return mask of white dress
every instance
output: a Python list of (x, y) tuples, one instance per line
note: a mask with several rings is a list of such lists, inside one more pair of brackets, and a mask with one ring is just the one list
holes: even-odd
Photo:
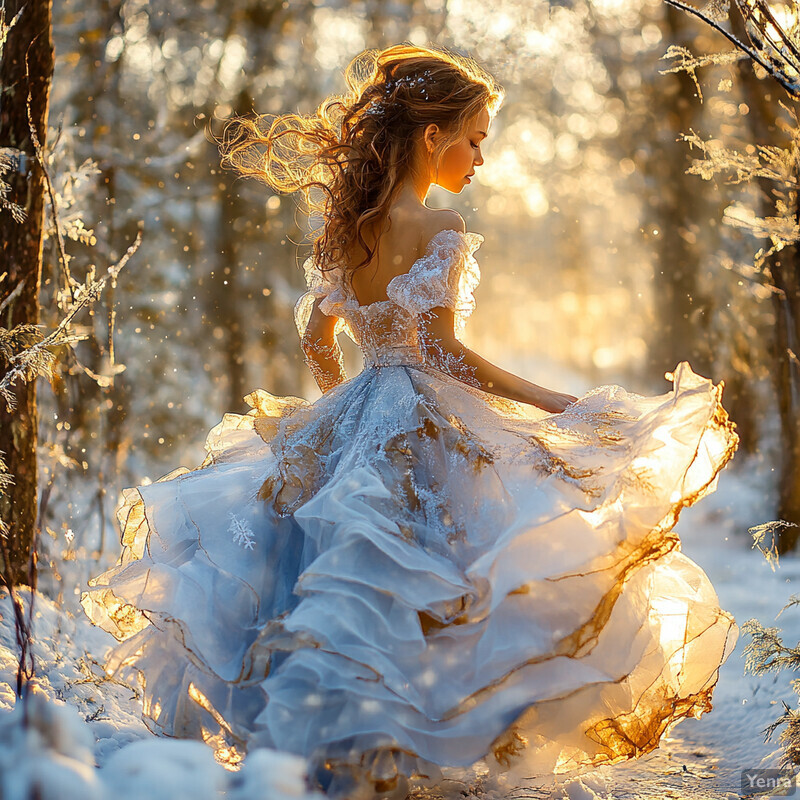
[(88, 617), (121, 640), (108, 659), (107, 671), (140, 678), (146, 723), (157, 734), (205, 739), (222, 760), (234, 763), (253, 747), (266, 746), (307, 756), (313, 768), (329, 766), (386, 789), (407, 775), (435, 782), (449, 769), (476, 767), (521, 778), (574, 774), (650, 752), (674, 722), (709, 711), (720, 666), (735, 647), (738, 630), (702, 569), (682, 553), (673, 527), (681, 510), (715, 489), (719, 472), (734, 454), (739, 440), (721, 402), (722, 389), (681, 362), (670, 375), (674, 388), (661, 396), (641, 396), (614, 384), (594, 388), (558, 415), (482, 392), (456, 364), (427, 361), (419, 336), (421, 315), (437, 305), (454, 308), (457, 333), (474, 307), (472, 292), (481, 278), (474, 254), (484, 237), (450, 230), (435, 235), (423, 257), (388, 285), (388, 300), (360, 306), (340, 269), (320, 273), (310, 258), (305, 265), (308, 289), (295, 306), (298, 329), (304, 332), (315, 298), (361, 346), (364, 371), (326, 392), (315, 402), (254, 391), (247, 415), (227, 414), (208, 436), (206, 461), (195, 470), (179, 469), (152, 484), (127, 491), (120, 511), (123, 550), (117, 566), (91, 580), (81, 600)]

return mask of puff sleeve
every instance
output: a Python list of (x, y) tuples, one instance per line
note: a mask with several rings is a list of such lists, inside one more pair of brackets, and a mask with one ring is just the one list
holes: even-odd
[(294, 321), (301, 339), (307, 328), (314, 304), (319, 299), (319, 308), (325, 314), (340, 317), (336, 324), (335, 335), (346, 328), (346, 324), (343, 318), (346, 307), (349, 302), (343, 286), (343, 277), (341, 267), (323, 271), (319, 269), (313, 257), (309, 257), (303, 264), (304, 275), (307, 287), (307, 291), (299, 298), (294, 307)]
[(473, 254), (485, 239), (480, 234), (447, 229), (439, 232), (430, 239), (424, 255), (414, 263), (408, 273), (395, 277), (387, 287), (387, 296), (396, 303), (409, 311), (419, 314), (436, 307), (446, 307), (454, 310), (455, 335), (460, 336), (464, 330), (466, 319), (474, 310), (475, 304), (473, 293), (480, 281), (480, 268)]

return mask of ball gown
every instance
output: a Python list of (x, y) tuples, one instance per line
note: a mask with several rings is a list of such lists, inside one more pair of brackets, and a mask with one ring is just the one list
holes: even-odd
[(432, 307), (452, 307), (458, 335), (472, 310), (480, 273), (474, 254), (484, 237), (449, 229), (434, 236), (422, 257), (387, 286), (387, 300), (360, 305), (342, 268), (320, 271), (310, 258), (304, 266), (308, 289), (294, 308), (298, 330), (304, 333), (315, 301), (362, 348), (364, 371), (329, 388), (314, 402), (257, 390), (247, 397), (250, 413), (228, 414), (208, 433), (205, 461), (195, 469), (180, 468), (154, 483), (125, 491), (120, 516), (122, 549), (117, 565), (88, 582), (81, 601), (89, 618), (119, 639), (107, 659), (106, 671), (140, 682), (145, 723), (156, 734), (205, 740), (223, 762), (234, 765), (256, 746), (303, 754), (330, 795), (357, 796), (355, 784), (386, 792), (409, 778), (432, 782), (461, 770), (528, 780), (569, 775), (644, 755), (680, 720), (709, 712), (719, 669), (734, 648), (739, 630), (701, 567), (683, 554), (674, 526), (681, 511), (716, 489), (719, 473), (737, 449), (738, 437), (721, 402), (723, 386), (694, 373), (686, 361), (667, 374), (672, 390), (647, 397), (612, 384), (593, 388), (559, 414), (486, 393), (458, 365), (424, 347), (420, 321)]

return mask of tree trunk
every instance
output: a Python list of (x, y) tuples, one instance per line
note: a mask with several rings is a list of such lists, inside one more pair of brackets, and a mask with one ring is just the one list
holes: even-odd
[[(49, 95), (54, 59), (51, 26), (52, 0), (5, 0), (6, 20), (12, 20), (24, 5), (22, 16), (8, 34), (0, 64), (0, 147), (16, 148), (26, 155), (27, 173), (11, 175), (12, 200), (24, 207), (27, 218), (21, 225), (6, 212), (0, 213), (0, 275), (7, 273), (0, 287), (0, 302), (21, 284), (21, 291), (9, 304), (0, 319), (0, 325), (9, 329), (23, 323), (36, 324), (39, 320), (38, 297), (40, 287), (45, 184), (43, 172), (35, 156), (28, 120), (27, 104), (29, 92), (31, 121), (42, 148), (46, 140)], [(6, 551), (10, 562), (3, 565), (6, 576), (15, 582), (27, 582), (29, 561), (37, 513), (37, 429), (36, 384), (19, 381), (15, 388), (17, 411), (8, 412), (3, 403), (0, 409), (0, 449), (15, 481), (0, 504), (0, 514), (9, 528)]]
[[(245, 339), (243, 328), (244, 321), (242, 313), (243, 307), (238, 301), (240, 292), (239, 283), (242, 276), (242, 249), (239, 241), (247, 234), (241, 226), (245, 225), (248, 215), (248, 210), (235, 186), (235, 177), (230, 170), (223, 170), (220, 183), (225, 187), (220, 193), (219, 262), (210, 279), (209, 313), (215, 327), (215, 338), (219, 337), (223, 352), (227, 385), (226, 410), (241, 412), (245, 407), (243, 398), (246, 393), (246, 379), (244, 359)], [(248, 113), (254, 103), (246, 89), (239, 92), (233, 112), (237, 116)]]
[[(654, 179), (650, 205), (657, 246), (657, 260), (654, 279), (654, 308), (656, 327), (650, 342), (651, 363), (658, 378), (682, 360), (689, 360), (696, 372), (707, 375), (711, 372), (712, 361), (707, 332), (710, 319), (708, 299), (700, 296), (698, 287), (699, 255), (700, 243), (690, 243), (689, 235), (697, 221), (707, 219), (711, 212), (702, 199), (695, 176), (686, 174), (689, 163), (684, 142), (676, 141), (679, 132), (695, 127), (699, 102), (695, 97), (694, 83), (687, 74), (664, 75), (664, 90), (658, 103), (658, 115), (662, 121), (658, 143), (659, 150), (650, 161), (648, 172)], [(683, 46), (688, 32), (683, 13), (669, 6), (665, 11), (666, 40)]]
[[(773, 355), (776, 365), (772, 372), (778, 397), (782, 436), (781, 469), (779, 479), (779, 499), (776, 518), (800, 525), (800, 371), (797, 361), (800, 357), (798, 321), (800, 317), (800, 257), (797, 246), (785, 248), (773, 259), (770, 266), (774, 284), (782, 291), (774, 295), (776, 322)], [(800, 527), (786, 527), (780, 531), (780, 536), (776, 545), (780, 555), (795, 549), (800, 538)]]
[[(775, 319), (774, 337), (770, 349), (773, 366), (771, 372), (777, 397), (781, 427), (781, 456), (777, 518), (800, 526), (800, 360), (800, 247), (793, 245), (772, 255), (766, 262), (773, 285), (781, 291), (772, 294)], [(745, 99), (750, 109), (747, 119), (753, 144), (786, 147), (786, 137), (779, 134), (775, 121), (780, 110), (774, 95), (784, 96), (784, 91), (770, 80), (759, 80), (754, 73), (750, 61), (739, 62), (739, 74)], [(774, 181), (758, 178), (763, 209), (755, 209), (757, 216), (774, 216)], [(779, 555), (795, 550), (800, 538), (800, 527), (787, 527), (780, 531), (776, 544)], [(731, 5), (732, 31), (743, 41), (748, 41), (741, 14)], [(794, 205), (795, 222), (800, 221), (800, 208), (796, 192), (787, 192)], [(800, 179), (796, 164), (794, 180)]]

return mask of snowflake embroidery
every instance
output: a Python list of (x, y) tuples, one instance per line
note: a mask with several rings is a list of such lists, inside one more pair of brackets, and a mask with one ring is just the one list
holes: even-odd
[(229, 515), (231, 521), (228, 530), (232, 534), (233, 542), (242, 546), (247, 549), (253, 550), (255, 545), (255, 540), (253, 531), (249, 524), (243, 519), (231, 512)]

